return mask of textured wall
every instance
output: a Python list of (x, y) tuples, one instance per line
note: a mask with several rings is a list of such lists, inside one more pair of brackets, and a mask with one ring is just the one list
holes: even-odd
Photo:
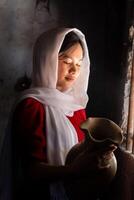
[(14, 88), (16, 81), (26, 73), (29, 75), (31, 70), (32, 60), (32, 49), (35, 39), (41, 32), (57, 25), (58, 16), (57, 13), (57, 9), (53, 2), (51, 3), (50, 8), (51, 13), (49, 13), (47, 9), (43, 6), (40, 3), (38, 7), (35, 7), (35, 0), (27, 0), (29, 1), (21, 0), (0, 0), (0, 143), (4, 134), (7, 121), (13, 100), (17, 93)]

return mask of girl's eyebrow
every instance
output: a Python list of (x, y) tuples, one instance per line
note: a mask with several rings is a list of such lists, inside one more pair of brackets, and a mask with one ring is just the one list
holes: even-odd
[(70, 58), (69, 56), (63, 53), (64, 54), (59, 55), (59, 57)]
[[(61, 54), (61, 56), (59, 53), (59, 57), (68, 58), (72, 60), (72, 58), (70, 57), (65, 53)], [(78, 61), (82, 61), (84, 59), (82, 58)]]

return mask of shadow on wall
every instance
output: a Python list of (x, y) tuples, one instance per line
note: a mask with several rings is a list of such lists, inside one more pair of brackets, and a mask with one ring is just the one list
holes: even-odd
[[(15, 0), (13, 1), (0, 1), (0, 27), (1, 31), (0, 36), (0, 57), (1, 55), (0, 68), (0, 130), (1, 128), (0, 137), (0, 141), (3, 136), (5, 132), (10, 111), (16, 95), (19, 92), (29, 87), (32, 81), (28, 78), (31, 76), (32, 58), (32, 49), (35, 39), (39, 34), (48, 29), (52, 27), (57, 26), (57, 6), (54, 10), (52, 4), (50, 8), (54, 11), (50, 14), (48, 9), (42, 1), (38, 1), (39, 4), (37, 6), (36, 1), (30, 0), (32, 1), (26, 1), (25, 4), (21, 1)], [(41, 3), (43, 3), (43, 7), (41, 7)]]
[(20, 92), (26, 89), (30, 88), (30, 86), (32, 82), (31, 78), (29, 77), (28, 76), (25, 72), (24, 76), (21, 77), (17, 79), (16, 83), (14, 88), (16, 92)]

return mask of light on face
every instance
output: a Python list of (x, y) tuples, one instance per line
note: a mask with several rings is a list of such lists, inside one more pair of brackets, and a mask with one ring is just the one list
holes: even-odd
[(81, 45), (78, 43), (71, 47), (66, 51), (59, 54), (58, 74), (57, 88), (60, 90), (64, 91), (72, 86), (74, 82), (78, 77), (80, 73), (80, 70), (83, 58), (83, 51)]

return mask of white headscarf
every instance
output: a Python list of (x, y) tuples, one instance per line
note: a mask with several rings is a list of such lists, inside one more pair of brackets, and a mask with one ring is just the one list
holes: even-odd
[[(48, 162), (51, 164), (60, 165), (64, 165), (66, 156), (71, 147), (76, 144), (78, 140), (76, 132), (73, 126), (69, 120), (66, 116), (73, 116), (74, 111), (76, 111), (85, 108), (88, 100), (87, 92), (89, 73), (89, 58), (87, 45), (85, 39), (85, 37), (81, 31), (75, 28), (55, 28), (44, 33), (38, 38), (36, 42), (34, 47), (33, 64), (33, 73), (32, 80), (33, 84), (31, 89), (25, 90), (20, 99), (21, 100), (28, 97), (33, 97), (44, 105), (46, 113), (46, 122), (47, 144), (47, 152)], [(81, 41), (84, 49), (84, 57), (81, 68), (80, 74), (78, 78), (72, 87), (72, 88), (65, 92), (61, 92), (56, 89), (58, 70), (58, 54), (60, 50), (61, 46), (66, 35), (73, 30), (77, 34)]]

